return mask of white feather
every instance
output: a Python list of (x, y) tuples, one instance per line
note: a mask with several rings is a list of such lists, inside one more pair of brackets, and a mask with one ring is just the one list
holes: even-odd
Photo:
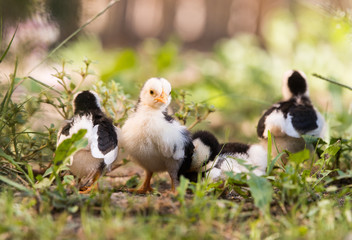
[(249, 161), (252, 165), (257, 167), (253, 172), (258, 176), (264, 175), (266, 171), (267, 165), (267, 150), (262, 146), (258, 144), (252, 144), (248, 150), (248, 159)]
[(104, 154), (99, 150), (98, 145), (98, 129), (99, 125), (95, 125), (92, 130), (91, 141), (91, 146), (90, 144), (91, 149), (91, 153), (94, 158), (104, 158)]
[(226, 178), (225, 172), (231, 172), (236, 173), (249, 172), (248, 168), (239, 163), (237, 159), (244, 160), (244, 164), (249, 165), (256, 168), (252, 171), (256, 176), (261, 176), (265, 174), (267, 165), (267, 152), (262, 146), (258, 144), (253, 144), (255, 145), (251, 145), (247, 152), (248, 153), (229, 153), (221, 154), (215, 158), (215, 162), (212, 167), (208, 173), (211, 180), (215, 181)]
[(108, 167), (116, 160), (118, 152), (118, 147), (115, 148), (106, 154), (104, 156), (104, 162)]
[(288, 114), (286, 119), (285, 120), (284, 129), (283, 127), (285, 134), (286, 132), (286, 135), (297, 138), (300, 138), (300, 134), (296, 131), (292, 124), (292, 116), (289, 114)]
[(266, 138), (268, 137), (268, 129), (273, 135), (277, 136), (278, 135), (284, 135), (284, 131), (286, 122), (284, 116), (282, 112), (277, 110), (275, 110), (267, 116), (265, 120), (265, 127), (263, 135), (265, 139)]
[(211, 168), (207, 173), (206, 175), (209, 179), (213, 181), (224, 180), (225, 176), (223, 171), (221, 169), (217, 168)]
[(76, 133), (80, 130), (82, 129), (86, 129), (88, 131), (87, 132), (84, 137), (88, 139), (88, 147), (90, 148), (92, 132), (93, 132), (93, 125), (92, 120), (90, 115), (88, 116), (75, 116), (72, 121), (73, 121), (73, 124), (69, 130), (69, 134), (66, 136), (60, 133), (59, 136), (59, 138), (57, 142), (57, 146), (63, 141), (68, 138), (72, 137), (72, 135)]
[(196, 140), (193, 140), (194, 149), (194, 153), (192, 157), (192, 165), (189, 171), (198, 171), (202, 166), (205, 161), (209, 158), (211, 154), (210, 151), (210, 147), (206, 145), (199, 139), (194, 139)]

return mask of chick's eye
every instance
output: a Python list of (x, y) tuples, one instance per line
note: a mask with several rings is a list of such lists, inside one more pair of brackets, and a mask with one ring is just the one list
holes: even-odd
[(150, 94), (153, 95), (154, 93), (154, 91), (152, 90), (150, 90)]

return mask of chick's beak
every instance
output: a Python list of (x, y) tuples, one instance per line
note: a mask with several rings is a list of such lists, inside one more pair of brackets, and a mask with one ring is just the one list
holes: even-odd
[(154, 97), (155, 101), (164, 103), (166, 104), (168, 100), (167, 94), (163, 91), (165, 90), (162, 90), (162, 92), (160, 96), (155, 98)]

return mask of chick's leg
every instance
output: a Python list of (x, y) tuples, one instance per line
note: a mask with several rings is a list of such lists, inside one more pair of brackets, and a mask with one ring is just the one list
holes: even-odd
[(92, 183), (89, 183), (81, 187), (80, 186), (80, 191), (78, 192), (82, 194), (86, 194), (90, 193), (90, 192), (94, 187), (97, 191), (98, 189), (98, 185), (96, 183), (98, 179), (99, 179), (102, 174), (102, 172), (101, 171), (97, 171), (94, 175), (91, 181), (88, 181)]
[(152, 192), (153, 190), (151, 186), (150, 187), (150, 182), (153, 174), (154, 173), (146, 170), (146, 176), (143, 184), (140, 188), (136, 190), (137, 189), (130, 189), (127, 191), (134, 192), (135, 192), (139, 194), (144, 194), (148, 192)]
[(174, 193), (176, 193), (176, 188), (179, 184), (178, 175), (177, 177), (177, 172), (171, 171), (169, 171), (169, 173), (171, 181), (171, 191)]

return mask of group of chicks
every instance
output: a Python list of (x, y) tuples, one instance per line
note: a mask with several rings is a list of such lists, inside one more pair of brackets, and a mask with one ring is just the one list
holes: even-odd
[(319, 137), (323, 135), (324, 121), (322, 116), (313, 106), (310, 100), (306, 78), (304, 72), (291, 70), (285, 74), (282, 88), (283, 100), (273, 105), (265, 112), (258, 122), (257, 133), (262, 143), (249, 145), (235, 142), (225, 143), (219, 143), (216, 137), (208, 131), (199, 131), (192, 133), (184, 126), (167, 113), (167, 109), (171, 101), (171, 85), (165, 78), (152, 78), (146, 81), (141, 90), (135, 110), (130, 115), (121, 129), (116, 128), (111, 121), (102, 111), (98, 95), (92, 91), (83, 91), (76, 94), (73, 101), (74, 117), (58, 132), (58, 145), (67, 138), (81, 129), (86, 129), (87, 147), (76, 152), (71, 158), (69, 166), (70, 170), (79, 180), (79, 188), (82, 193), (88, 193), (100, 176), (111, 169), (111, 165), (117, 158), (120, 146), (129, 154), (130, 159), (142, 167), (146, 173), (144, 182), (139, 189), (130, 190), (141, 194), (153, 191), (150, 182), (154, 172), (168, 172), (171, 179), (171, 187), (174, 192), (181, 175), (193, 181), (197, 181), (198, 175), (209, 178), (213, 181), (224, 179), (228, 170), (237, 173), (250, 171), (245, 165), (253, 167), (252, 172), (259, 176), (265, 174), (267, 165), (267, 156), (268, 132), (270, 131), (274, 138), (279, 151), (297, 152), (306, 148), (305, 143), (301, 135), (305, 134)]

